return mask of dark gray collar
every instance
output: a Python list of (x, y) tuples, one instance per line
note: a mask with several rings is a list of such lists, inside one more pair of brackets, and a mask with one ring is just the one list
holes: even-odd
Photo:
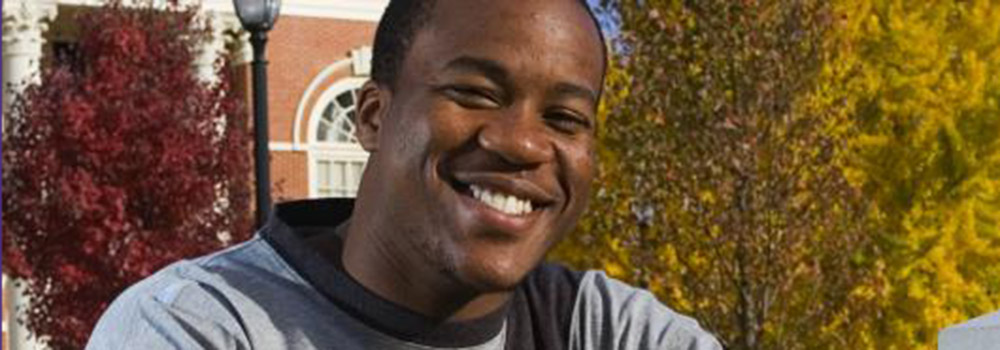
[[(357, 282), (344, 271), (340, 258), (342, 237), (338, 232), (338, 228), (350, 219), (354, 203), (353, 199), (323, 199), (289, 202), (277, 205), (266, 225), (261, 229), (260, 234), (286, 261), (316, 289), (331, 301), (359, 320), (375, 329), (401, 340), (436, 347), (468, 347), (485, 343), (497, 336), (503, 329), (509, 305), (480, 319), (464, 322), (447, 322), (423, 316), (375, 295)], [(306, 241), (315, 235), (331, 235), (335, 248), (335, 257), (324, 256)]]

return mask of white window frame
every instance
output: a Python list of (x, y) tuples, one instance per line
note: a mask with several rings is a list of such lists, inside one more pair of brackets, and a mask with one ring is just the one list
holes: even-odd
[[(338, 81), (326, 89), (320, 96), (311, 111), (307, 133), (308, 146), (307, 150), (308, 185), (310, 198), (319, 198), (319, 171), (318, 162), (324, 160), (349, 162), (347, 163), (362, 161), (366, 163), (369, 155), (359, 144), (354, 143), (332, 142), (326, 141), (322, 142), (318, 141), (318, 127), (324, 111), (329, 104), (334, 102), (336, 97), (346, 91), (358, 89), (369, 79), (362, 77), (349, 77)], [(346, 179), (350, 182), (359, 182), (361, 179)], [(357, 98), (353, 103), (357, 104)]]

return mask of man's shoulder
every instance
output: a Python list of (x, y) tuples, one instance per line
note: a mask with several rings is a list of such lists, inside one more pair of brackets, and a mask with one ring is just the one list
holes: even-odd
[(691, 349), (722, 349), (717, 340), (711, 333), (702, 328), (695, 319), (677, 312), (658, 300), (653, 294), (646, 290), (632, 286), (608, 276), (602, 271), (587, 271), (582, 275), (575, 304), (570, 336), (572, 348), (585, 349), (626, 348)]
[(120, 303), (132, 300), (152, 300), (165, 305), (183, 307), (185, 302), (195, 302), (184, 296), (200, 295), (194, 291), (199, 290), (219, 298), (225, 297), (235, 293), (243, 293), (246, 289), (243, 284), (260, 284), (262, 280), (270, 281), (283, 280), (286, 284), (305, 284), (304, 280), (299, 276), (294, 271), (266, 241), (259, 237), (254, 237), (249, 240), (201, 257), (182, 260), (169, 265), (128, 288), (114, 302)]
[[(111, 349), (125, 347), (172, 347), (232, 344), (246, 341), (240, 322), (234, 314), (230, 298), (226, 296), (228, 287), (225, 279), (216, 271), (229, 268), (229, 262), (256, 243), (252, 240), (200, 258), (179, 261), (167, 266), (123, 291), (109, 306), (94, 329), (87, 349)], [(199, 336), (193, 336), (189, 329), (199, 329)]]
[(254, 237), (249, 240), (215, 252), (199, 257), (177, 261), (161, 269), (133, 285), (124, 291), (119, 298), (139, 295), (158, 296), (164, 300), (173, 300), (166, 291), (188, 286), (207, 286), (228, 285), (226, 275), (246, 271), (261, 273), (268, 271), (279, 271), (285, 268), (275, 252), (260, 237)]
[[(92, 335), (91, 348), (115, 348), (110, 344), (130, 344), (138, 338), (154, 342), (170, 336), (172, 342), (189, 335), (191, 329), (198, 329), (219, 342), (246, 341), (245, 329), (245, 317), (259, 313), (255, 300), (248, 294), (261, 289), (277, 280), (284, 280), (283, 285), (295, 285), (297, 277), (288, 269), (269, 245), (259, 237), (202, 257), (175, 262), (133, 285), (121, 293), (111, 304), (102, 316)], [(153, 334), (171, 329), (170, 334)], [(130, 334), (129, 339), (121, 338), (126, 334)]]
[[(603, 271), (595, 270), (578, 271), (555, 263), (543, 263), (528, 275), (521, 287), (526, 307), (533, 316), (536, 341), (542, 341), (546, 348), (591, 349), (621, 348), (640, 349), (650, 348), (663, 349), (721, 349), (716, 339), (699, 325), (694, 319), (676, 312), (661, 302), (647, 290), (634, 287), (606, 275)], [(564, 343), (560, 339), (566, 339), (569, 343)]]

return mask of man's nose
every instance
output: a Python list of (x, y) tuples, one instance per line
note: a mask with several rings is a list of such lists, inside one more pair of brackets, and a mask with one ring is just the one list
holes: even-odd
[(550, 161), (554, 156), (554, 150), (550, 136), (538, 114), (530, 112), (526, 107), (491, 120), (484, 125), (478, 136), (478, 141), (481, 147), (498, 155), (511, 164), (526, 165), (540, 164)]

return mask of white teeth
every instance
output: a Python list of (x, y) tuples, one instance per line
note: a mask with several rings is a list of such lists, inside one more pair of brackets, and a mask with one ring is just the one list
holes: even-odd
[(496, 210), (511, 215), (520, 215), (529, 213), (533, 210), (533, 206), (529, 200), (522, 199), (515, 196), (492, 192), (488, 190), (475, 185), (470, 185), (474, 198)]
[(519, 200), (512, 196), (507, 196), (506, 199), (504, 207), (504, 212), (513, 213), (519, 214), (521, 212), (515, 208), (520, 202)]

